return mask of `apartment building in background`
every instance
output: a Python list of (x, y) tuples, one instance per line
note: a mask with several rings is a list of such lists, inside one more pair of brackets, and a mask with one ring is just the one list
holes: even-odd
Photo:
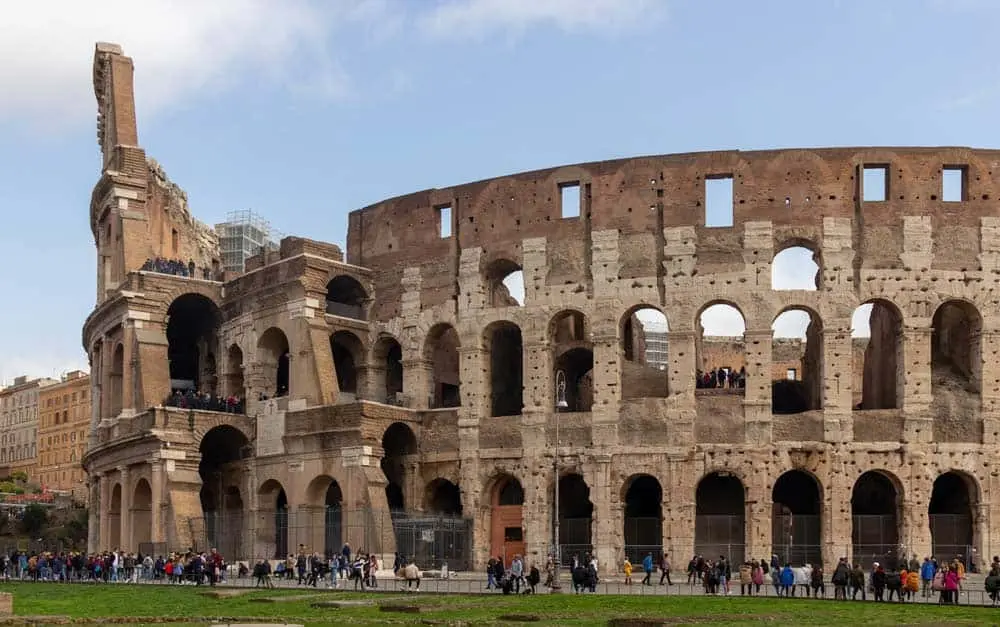
[(86, 477), (81, 464), (87, 441), (86, 436), (91, 414), (90, 375), (82, 371), (72, 371), (63, 376), (59, 382), (40, 389), (38, 405), (39, 409), (36, 473), (31, 477), (47, 489), (72, 493), (74, 498), (85, 502), (87, 497)]
[(35, 479), (36, 471), (39, 397), (41, 390), (60, 382), (49, 378), (30, 379), (26, 376), (18, 376), (12, 385), (0, 390), (0, 476), (8, 476), (12, 473), (20, 471), (25, 472), (30, 478)]

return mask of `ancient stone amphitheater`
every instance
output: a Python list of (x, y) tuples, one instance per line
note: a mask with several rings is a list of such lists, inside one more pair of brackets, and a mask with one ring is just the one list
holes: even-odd
[[(91, 224), (99, 258), (97, 304), (82, 331), (94, 374), (92, 443), (84, 461), (91, 485), (91, 548), (158, 551), (218, 545), (229, 558), (276, 557), (298, 550), (335, 551), (343, 544), (387, 555), (399, 549), (428, 566), (480, 567), (491, 554), (542, 560), (558, 539), (564, 559), (593, 550), (607, 571), (625, 557), (663, 550), (682, 563), (695, 552), (816, 562), (902, 552), (948, 556), (1000, 551), (999, 442), (998, 293), (1000, 286), (1000, 152), (965, 148), (834, 148), (662, 155), (558, 167), (392, 198), (350, 213), (346, 257), (336, 245), (291, 236), (251, 258), (240, 275), (221, 273), (216, 235), (191, 217), (184, 194), (138, 146), (131, 62), (116, 45), (98, 44), (93, 67), (104, 166), (91, 201)], [(163, 405), (173, 389), (186, 387), (249, 399), (237, 412)], [(809, 280), (785, 290), (775, 278), (786, 249), (808, 250), (790, 268)], [(188, 277), (141, 269), (146, 259), (190, 259), (197, 271)], [(803, 323), (790, 339), (775, 339), (778, 317), (793, 314)], [(733, 308), (718, 338), (706, 337), (716, 305)]]

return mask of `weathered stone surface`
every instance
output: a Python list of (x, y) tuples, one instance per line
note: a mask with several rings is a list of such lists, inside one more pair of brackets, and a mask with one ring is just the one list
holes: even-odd
[[(346, 257), (335, 245), (294, 237), (252, 258), (241, 276), (194, 278), (139, 271), (147, 257), (189, 258), (210, 268), (218, 253), (190, 215), (184, 196), (137, 147), (130, 59), (102, 48), (94, 62), (105, 164), (92, 199), (91, 224), (99, 255), (98, 302), (82, 331), (94, 368), (92, 443), (84, 462), (92, 483), (92, 548), (209, 548), (201, 493), (203, 477), (211, 477), (205, 508), (230, 515), (220, 549), (227, 558), (254, 561), (289, 551), (323, 552), (344, 541), (382, 556), (384, 573), (396, 548), (390, 507), (472, 517), (472, 553), (448, 567), (481, 569), (491, 554), (543, 566), (551, 541), (556, 484), (563, 512), (559, 540), (581, 554), (593, 547), (603, 573), (619, 572), (623, 556), (664, 549), (678, 571), (695, 552), (834, 564), (841, 555), (986, 553), (1000, 542), (1000, 496), (994, 449), (1000, 441), (1000, 321), (995, 294), (1000, 287), (1000, 151), (961, 148), (844, 148), (665, 155), (559, 167), (392, 198), (350, 213)], [(246, 414), (157, 408), (172, 382), (192, 380), (204, 391), (249, 398)], [(771, 289), (780, 254), (791, 245), (810, 249), (819, 269), (803, 289)], [(745, 330), (740, 337), (705, 339), (701, 312), (717, 303), (737, 308)], [(731, 227), (706, 226), (706, 180), (732, 179)], [(709, 390), (695, 384), (697, 372), (745, 368), (745, 385)], [(774, 339), (775, 319), (793, 309), (811, 320), (802, 340)], [(871, 340), (852, 337), (852, 317), (860, 305), (871, 305)], [(559, 200), (572, 189), (580, 190), (579, 217), (563, 217)], [(642, 308), (659, 310), (665, 327), (640, 332)], [(517, 306), (504, 279), (520, 268), (525, 296)], [(866, 170), (883, 171), (884, 197), (872, 200)], [(959, 197), (945, 198), (944, 171), (959, 169)]]

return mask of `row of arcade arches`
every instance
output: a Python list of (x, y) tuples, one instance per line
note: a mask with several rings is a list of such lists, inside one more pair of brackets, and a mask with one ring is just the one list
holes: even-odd
[[(218, 378), (217, 357), (222, 316), (218, 307), (204, 295), (190, 293), (178, 297), (168, 309), (167, 332), (171, 389), (246, 395), (244, 351), (236, 344), (225, 349), (226, 380)], [(793, 306), (778, 314), (773, 323), (775, 342), (772, 348), (772, 408), (775, 413), (795, 413), (823, 408), (823, 322), (815, 311), (803, 306)], [(874, 300), (859, 306), (852, 321), (852, 336), (869, 338), (861, 360), (853, 369), (861, 371), (861, 390), (855, 390), (855, 409), (892, 409), (900, 407), (903, 394), (902, 317), (897, 307), (888, 301)], [(932, 393), (980, 394), (982, 317), (975, 306), (961, 299), (942, 303), (933, 314), (931, 343)], [(657, 307), (642, 305), (631, 310), (621, 319), (622, 398), (666, 397), (670, 392), (665, 371), (670, 367), (667, 316)], [(379, 338), (369, 354), (356, 334), (338, 330), (329, 337), (339, 389), (346, 395), (360, 395), (366, 386), (381, 402), (398, 403), (404, 391), (401, 343), (387, 335)], [(548, 326), (553, 371), (566, 374), (566, 411), (589, 411), (593, 401), (593, 348), (585, 315), (568, 309), (555, 315)], [(705, 341), (714, 337), (735, 338), (740, 343), (746, 327), (742, 313), (731, 303), (711, 302), (698, 314), (697, 387), (738, 387), (746, 365), (741, 350), (713, 351)], [(511, 321), (498, 321), (485, 328), (481, 342), (488, 355), (491, 415), (498, 416), (518, 415), (524, 405), (524, 341), (520, 328)], [(430, 407), (438, 409), (460, 405), (459, 338), (451, 324), (438, 324), (428, 332), (423, 357), (431, 363)], [(283, 330), (272, 326), (258, 338), (255, 354), (265, 376), (265, 396), (284, 396), (290, 388), (290, 344)], [(108, 382), (110, 412), (115, 416), (122, 408), (125, 351), (120, 343), (114, 349)], [(343, 285), (355, 280), (338, 276), (331, 302), (348, 307), (364, 307), (360, 283), (349, 289)], [(362, 372), (379, 380), (362, 382)]]

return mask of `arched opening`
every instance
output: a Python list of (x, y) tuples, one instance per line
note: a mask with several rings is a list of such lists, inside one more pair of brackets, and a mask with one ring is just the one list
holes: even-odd
[(668, 323), (665, 314), (660, 310), (651, 306), (641, 306), (634, 309), (623, 318), (621, 336), (622, 347), (621, 394), (623, 399), (635, 398), (668, 397)]
[(588, 337), (585, 317), (580, 311), (566, 310), (555, 315), (549, 325), (549, 336), (553, 354), (553, 396), (557, 404), (557, 411), (570, 412), (590, 412), (593, 402), (593, 347)]
[(260, 541), (273, 547), (273, 551), (264, 551), (265, 555), (270, 553), (273, 559), (283, 559), (289, 555), (288, 533), (289, 521), (289, 511), (287, 495), (283, 487), (278, 481), (271, 479), (263, 483), (258, 492), (258, 499), (263, 513), (259, 535)]
[(407, 483), (407, 460), (418, 453), (417, 439), (411, 428), (406, 424), (397, 422), (388, 427), (382, 438), (383, 458), (380, 465), (387, 480), (385, 491), (388, 506), (391, 512), (401, 512), (405, 510), (404, 487)]
[(515, 262), (505, 259), (499, 259), (490, 264), (485, 274), (487, 293), (487, 301), (490, 307), (500, 307), (521, 306), (525, 304), (525, 291), (522, 268)]
[(491, 556), (502, 559), (505, 564), (509, 564), (514, 555), (524, 555), (526, 541), (524, 536), (523, 513), (524, 494), (522, 484), (511, 475), (503, 475), (496, 480), (491, 493), (490, 527), (491, 531)]
[(461, 517), (463, 509), (459, 486), (449, 480), (438, 478), (428, 484), (425, 496), (425, 510), (433, 514), (450, 517)]
[(861, 368), (854, 366), (854, 408), (860, 410), (893, 409), (899, 408), (903, 393), (904, 373), (902, 351), (902, 317), (895, 305), (883, 300), (875, 300), (857, 307), (852, 317), (852, 338), (855, 361), (862, 360)]
[(400, 397), (404, 391), (403, 380), (402, 350), (398, 341), (389, 336), (384, 336), (376, 343), (373, 355), (376, 366), (375, 370), (378, 386), (384, 393), (384, 402), (388, 404), (401, 405), (403, 401)]
[(874, 561), (879, 561), (891, 568), (898, 564), (898, 560), (907, 556), (899, 554), (900, 539), (899, 522), (901, 516), (902, 496), (892, 478), (882, 471), (869, 471), (862, 474), (854, 484), (851, 501), (852, 525), (852, 552), (855, 562), (870, 564)]
[(695, 497), (695, 553), (711, 560), (723, 555), (733, 564), (740, 564), (745, 558), (745, 523), (746, 501), (744, 484), (737, 476), (724, 472), (713, 472), (703, 477), (697, 485)]
[(560, 557), (565, 564), (571, 563), (574, 556), (582, 560), (593, 551), (592, 538), (592, 519), (594, 506), (590, 498), (590, 489), (581, 474), (573, 473), (559, 477), (559, 505), (558, 509)]
[(430, 408), (442, 408), (457, 407), (461, 405), (458, 349), (460, 345), (458, 335), (454, 327), (445, 323), (434, 325), (429, 333), (425, 345), (425, 358), (431, 362), (431, 397), (429, 401)]
[(283, 397), (289, 393), (290, 385), (290, 352), (288, 339), (284, 332), (276, 327), (270, 327), (259, 337), (257, 351), (257, 360), (260, 365), (269, 385), (274, 387), (263, 391), (265, 397)]
[(823, 336), (822, 323), (818, 315), (810, 310), (796, 307), (786, 310), (776, 317), (772, 326), (773, 335), (772, 348), (772, 414), (792, 414), (821, 409), (823, 401)]
[(325, 517), (324, 524), (325, 554), (328, 558), (338, 553), (343, 545), (343, 514), (342, 510), (343, 500), (343, 494), (337, 481), (331, 481), (324, 495), (324, 513)]
[(122, 344), (117, 344), (112, 355), (112, 364), (110, 374), (110, 408), (111, 412), (110, 417), (116, 417), (122, 413), (123, 406), (124, 348)]
[(796, 245), (784, 249), (777, 253), (772, 260), (772, 290), (804, 290), (815, 291), (821, 288), (822, 274), (819, 262), (820, 258), (819, 252), (803, 246)]
[(949, 561), (957, 557), (966, 564), (972, 550), (975, 546), (974, 522), (978, 491), (972, 479), (967, 475), (954, 471), (949, 471), (938, 476), (934, 482), (928, 510), (933, 554), (940, 561)]
[(368, 295), (360, 283), (352, 277), (344, 275), (339, 275), (328, 282), (326, 297), (326, 313), (352, 319), (365, 320), (365, 306), (368, 299)]
[(359, 377), (358, 364), (362, 362), (363, 349), (360, 341), (353, 333), (346, 331), (337, 331), (330, 336), (330, 346), (333, 358), (336, 378), (339, 392), (343, 395), (349, 395), (348, 400), (352, 400), (357, 394), (359, 387)]
[(822, 504), (819, 484), (813, 476), (801, 470), (793, 470), (783, 473), (774, 484), (772, 492), (773, 511), (772, 528), (772, 550), (783, 563), (787, 562), (796, 565), (810, 564), (815, 565), (822, 564), (822, 524), (821, 520)]
[(128, 547), (121, 547), (131, 551), (138, 551), (148, 554), (151, 548), (146, 545), (151, 542), (152, 510), (152, 491), (149, 482), (144, 478), (140, 478), (136, 483), (130, 505), (130, 528), (132, 539)]
[(662, 502), (663, 498), (662, 487), (657, 479), (649, 475), (642, 474), (634, 476), (627, 481), (628, 486), (624, 496), (624, 539), (626, 556), (636, 564), (640, 564), (645, 556), (651, 553), (656, 564), (662, 552)]
[(723, 389), (743, 392), (746, 381), (746, 369), (744, 336), (746, 327), (742, 313), (732, 305), (724, 303), (715, 303), (703, 308), (697, 319), (696, 362), (698, 366), (696, 373), (696, 389)]
[(108, 509), (108, 525), (109, 529), (108, 538), (111, 548), (117, 550), (125, 547), (121, 534), (122, 496), (122, 484), (116, 483), (112, 489), (110, 505)]
[(167, 311), (167, 330), (169, 373), (172, 390), (190, 391), (217, 392), (217, 380), (214, 356), (218, 351), (219, 333), (222, 317), (218, 306), (208, 298), (200, 294), (189, 293), (180, 296), (172, 302)]
[(228, 394), (237, 397), (237, 399), (244, 399), (246, 395), (244, 387), (244, 368), (243, 353), (238, 345), (234, 344), (229, 348), (227, 355), (227, 380)]
[(245, 483), (243, 461), (252, 455), (252, 448), (247, 437), (237, 428), (227, 425), (219, 425), (207, 431), (199, 444), (200, 459), (199, 466), (199, 475), (202, 481), (200, 496), (205, 525), (205, 544), (218, 548), (227, 559), (235, 559), (239, 556), (247, 557), (243, 547), (244, 511), (239, 487)]
[(521, 415), (523, 404), (523, 350), (522, 333), (518, 326), (510, 322), (503, 321), (491, 324), (484, 332), (484, 347), (489, 357), (489, 375), (491, 407), (491, 417)]
[[(953, 409), (958, 409), (965, 397), (978, 396), (981, 388), (981, 342), (982, 318), (975, 306), (966, 301), (950, 300), (940, 305), (933, 316), (931, 345), (932, 389), (936, 401), (945, 401)], [(973, 411), (977, 411), (979, 407), (972, 407)]]

